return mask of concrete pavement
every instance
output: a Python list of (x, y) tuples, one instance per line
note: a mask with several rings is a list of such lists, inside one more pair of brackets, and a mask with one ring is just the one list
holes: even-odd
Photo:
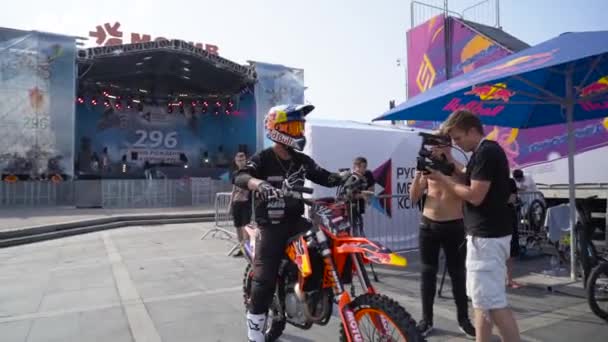
[(82, 209), (71, 206), (64, 207), (49, 207), (29, 208), (11, 207), (0, 208), (0, 232), (19, 230), (36, 227), (86, 221), (130, 215), (140, 215), (142, 216), (169, 213), (174, 215), (208, 213), (213, 213), (213, 207), (152, 208), (110, 209)]
[[(244, 259), (224, 256), (231, 245), (226, 240), (199, 239), (212, 226), (211, 222), (175, 225), (130, 227), (0, 249), (0, 340), (4, 342), (61, 341), (164, 341), (245, 341), (244, 311), (242, 302), (241, 285)], [(532, 259), (515, 264), (521, 280), (533, 285), (517, 290), (510, 290), (509, 297), (517, 317), (525, 341), (569, 341), (573, 338), (590, 341), (605, 341), (608, 334), (608, 325), (591, 314), (577, 286), (565, 286), (560, 289), (575, 296), (549, 292), (543, 289), (550, 279), (555, 283), (565, 280), (548, 278), (529, 271), (539, 268), (539, 262), (548, 265), (547, 260)], [(399, 301), (417, 320), (420, 316), (419, 283), (416, 255), (408, 255), (411, 266), (404, 270), (376, 268), (380, 278), (379, 291)], [(437, 298), (435, 308), (435, 333), (429, 341), (464, 341), (455, 321), (455, 308), (452, 299)], [(325, 327), (314, 327), (306, 332), (289, 326), (281, 341), (338, 341), (338, 320), (334, 319)], [(449, 281), (443, 295), (450, 296)]]

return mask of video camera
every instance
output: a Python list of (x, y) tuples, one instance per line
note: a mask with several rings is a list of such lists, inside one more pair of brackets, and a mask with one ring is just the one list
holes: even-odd
[(455, 168), (454, 164), (449, 163), (445, 155), (438, 157), (433, 156), (431, 150), (426, 148), (429, 146), (438, 146), (443, 147), (447, 146), (451, 147), (451, 140), (449, 136), (437, 135), (420, 132), (419, 134), (422, 138), (422, 143), (418, 155), (416, 168), (424, 173), (428, 173), (427, 167), (428, 168), (437, 170), (446, 175), (451, 176)]

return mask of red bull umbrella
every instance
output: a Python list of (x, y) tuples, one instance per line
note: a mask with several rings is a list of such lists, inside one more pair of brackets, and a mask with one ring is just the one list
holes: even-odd
[[(567, 33), (437, 85), (401, 104), (374, 120), (401, 120), (444, 121), (454, 110), (467, 109), (479, 116), (483, 124), (517, 128), (528, 128), (567, 123), (569, 150), (568, 157), (570, 196), (571, 227), (575, 224), (575, 209), (574, 160), (575, 142), (572, 122), (600, 118), (608, 116), (608, 31)], [(572, 265), (571, 274), (574, 279), (575, 272), (575, 256), (572, 248)], [(571, 233), (571, 238), (574, 244), (575, 235)]]

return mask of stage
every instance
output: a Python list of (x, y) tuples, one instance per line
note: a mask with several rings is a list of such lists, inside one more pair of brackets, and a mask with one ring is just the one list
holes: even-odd
[(3, 62), (0, 71), (0, 142), (7, 147), (0, 155), (0, 174), (5, 182), (48, 180), (61, 181), (84, 179), (179, 179), (193, 177), (227, 180), (231, 161), (237, 150), (252, 154), (268, 143), (263, 136), (263, 117), (270, 107), (282, 103), (304, 103), (303, 70), (259, 62), (237, 63), (180, 40), (163, 40), (152, 42), (83, 48), (77, 48), (77, 38), (49, 33), (0, 28), (0, 57)]
[(230, 166), (231, 159), (237, 151), (251, 152), (256, 150), (256, 113), (253, 91), (255, 72), (251, 66), (245, 67), (181, 41), (174, 40), (84, 49), (78, 52), (78, 91), (76, 103), (76, 175), (100, 175), (106, 178), (144, 178), (221, 177)]

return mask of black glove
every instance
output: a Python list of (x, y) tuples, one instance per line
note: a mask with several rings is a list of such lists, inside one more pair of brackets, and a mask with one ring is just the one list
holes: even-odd
[(351, 176), (351, 172), (349, 171), (343, 171), (339, 173), (332, 173), (328, 178), (329, 183), (333, 186), (337, 186), (343, 184)]
[(257, 186), (257, 190), (258, 196), (261, 200), (266, 201), (267, 201), (279, 198), (281, 194), (279, 190), (270, 184), (266, 182), (262, 182)]

